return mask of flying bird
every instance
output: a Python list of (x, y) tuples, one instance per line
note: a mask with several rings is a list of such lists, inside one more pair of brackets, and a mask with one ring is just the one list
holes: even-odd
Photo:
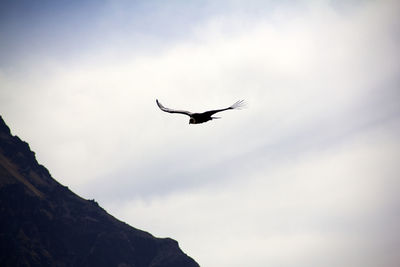
[(232, 105), (229, 107), (221, 109), (212, 110), (201, 113), (195, 113), (183, 110), (176, 110), (164, 107), (156, 98), (156, 102), (158, 106), (162, 111), (170, 113), (177, 113), (187, 115), (190, 117), (189, 124), (198, 124), (206, 122), (214, 119), (218, 119), (221, 117), (213, 117), (212, 115), (216, 114), (216, 113), (228, 110), (234, 109), (238, 109), (243, 108), (245, 105), (244, 99), (236, 102)]

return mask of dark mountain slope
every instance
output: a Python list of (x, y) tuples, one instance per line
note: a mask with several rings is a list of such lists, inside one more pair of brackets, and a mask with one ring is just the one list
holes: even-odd
[(134, 228), (112, 217), (95, 202), (82, 199), (52, 178), (46, 168), (38, 164), (28, 144), (22, 141), (17, 136), (12, 136), (8, 127), (0, 116), (0, 266), (111, 266), (125, 267), (129, 266), (176, 267), (184, 267), (199, 266), (196, 262), (181, 251), (176, 241), (168, 238), (163, 239), (154, 237), (148, 233)]

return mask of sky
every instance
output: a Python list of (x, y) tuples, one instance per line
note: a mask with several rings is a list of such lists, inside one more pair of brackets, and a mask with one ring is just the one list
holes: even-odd
[[(99, 1), (4, 1), (0, 9), (0, 113), (14, 133), (29, 143), (39, 162), (47, 167), (54, 178), (84, 198), (94, 199), (113, 216), (158, 237), (171, 237), (178, 241), (182, 249), (202, 266), (272, 266), (293, 267), (311, 266), (396, 267), (400, 262), (400, 197), (398, 191), (400, 187), (400, 54), (400, 2), (393, 1), (145, 1), (103, 0)], [(228, 106), (241, 99), (246, 100), (247, 108), (220, 113), (222, 119), (191, 126), (186, 115), (162, 113), (155, 104), (156, 98), (167, 107), (198, 112)]]

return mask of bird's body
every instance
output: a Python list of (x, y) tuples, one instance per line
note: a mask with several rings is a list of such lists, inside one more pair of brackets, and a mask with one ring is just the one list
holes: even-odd
[(239, 109), (243, 107), (244, 105), (244, 101), (242, 100), (238, 101), (231, 106), (227, 108), (222, 109), (212, 110), (201, 113), (193, 113), (188, 111), (180, 110), (175, 110), (164, 107), (157, 99), (156, 102), (158, 106), (162, 111), (170, 113), (177, 113), (187, 115), (190, 117), (189, 124), (198, 124), (206, 122), (214, 119), (218, 119), (220, 117), (213, 117), (214, 114), (220, 112), (232, 109)]

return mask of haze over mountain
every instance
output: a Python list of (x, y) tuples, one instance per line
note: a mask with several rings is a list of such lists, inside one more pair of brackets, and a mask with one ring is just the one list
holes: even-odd
[(10, 130), (0, 116), (0, 249), (0, 266), (115, 266), (124, 267), (131, 266), (184, 267), (199, 266), (195, 261), (183, 253), (175, 240), (168, 238), (157, 238), (146, 232), (134, 228), (116, 219), (99, 206), (96, 201), (83, 199), (52, 178), (48, 170), (36, 161), (35, 153), (31, 151), (28, 144), (16, 136), (12, 136)]

